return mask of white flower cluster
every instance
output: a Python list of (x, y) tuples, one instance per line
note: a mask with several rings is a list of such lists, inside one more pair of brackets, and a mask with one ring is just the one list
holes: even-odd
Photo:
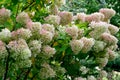
[(11, 37), (11, 34), (10, 29), (9, 31), (6, 27), (4, 30), (3, 28), (1, 32), (0, 33), (0, 40), (7, 42), (10, 41)]

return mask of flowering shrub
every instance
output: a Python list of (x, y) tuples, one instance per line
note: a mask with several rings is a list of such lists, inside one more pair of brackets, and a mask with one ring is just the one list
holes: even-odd
[[(49, 16), (45, 18), (46, 23), (42, 24), (39, 22), (33, 22), (25, 11), (18, 14), (16, 18), (17, 24), (21, 24), (21, 27), (17, 29), (10, 30), (6, 28), (2, 29), (0, 33), (0, 70), (2, 70), (2, 73), (0, 73), (0, 79), (12, 79), (10, 80), (18, 79), (29, 80), (33, 79), (40, 80), (66, 80), (70, 79), (71, 80), (97, 80), (107, 76), (107, 72), (103, 70), (105, 69), (104, 68), (108, 62), (108, 61), (113, 60), (115, 59), (118, 39), (114, 36), (119, 30), (119, 28), (109, 23), (111, 17), (115, 15), (115, 11), (111, 9), (105, 9), (100, 9), (100, 11), (92, 14), (78, 13), (79, 14), (72, 16), (74, 15), (70, 12), (63, 11), (55, 15), (49, 15)], [(2, 20), (10, 18), (9, 14), (11, 14), (10, 10), (4, 9), (4, 11), (7, 11), (5, 15), (1, 15)], [(106, 75), (101, 75), (104, 73)], [(105, 15), (108, 14), (109, 12), (109, 15)], [(0, 11), (1, 12), (3, 8)]]

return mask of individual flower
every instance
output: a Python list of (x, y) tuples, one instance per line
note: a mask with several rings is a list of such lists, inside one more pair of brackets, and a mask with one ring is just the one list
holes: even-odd
[(76, 17), (77, 17), (77, 20), (79, 20), (83, 22), (85, 22), (86, 13), (85, 15), (85, 13), (78, 13)]
[(5, 58), (8, 54), (4, 43), (0, 40), (0, 60)]
[(53, 25), (47, 24), (43, 24), (42, 26), (42, 30), (43, 29), (50, 32), (54, 34), (55, 33), (55, 29)]
[(108, 58), (104, 57), (106, 58), (96, 58), (96, 62), (99, 66), (99, 68), (102, 68), (106, 66), (108, 62)]
[(68, 35), (72, 37), (72, 39), (76, 39), (78, 36), (78, 27), (77, 26), (73, 26), (71, 27), (67, 27), (66, 30), (65, 30)]
[(52, 24), (56, 26), (60, 24), (60, 17), (57, 15), (49, 15), (49, 16), (45, 18), (45, 21), (50, 24)]
[(87, 79), (88, 80), (97, 80), (94, 76), (90, 75), (92, 76), (88, 76)]
[(31, 21), (30, 17), (29, 16), (26, 12), (22, 12), (18, 14), (16, 18), (16, 21), (21, 24), (25, 25), (26, 23)]
[(108, 29), (112, 35), (116, 34), (119, 30), (119, 28), (111, 24), (109, 24)]
[(47, 45), (45, 46), (43, 46), (42, 52), (44, 57), (45, 55), (45, 58), (48, 58), (53, 57), (53, 56), (56, 52), (55, 48), (50, 47), (52, 46)]
[(11, 34), (10, 29), (9, 31), (6, 27), (4, 30), (3, 28), (1, 32), (0, 33), (0, 40), (7, 42), (11, 39)]
[(42, 44), (41, 46), (42, 42), (37, 40), (32, 40), (32, 42), (31, 40), (29, 44), (28, 44), (31, 51), (32, 51), (32, 55), (35, 56), (41, 52), (41, 50)]
[(106, 46), (106, 43), (102, 41), (95, 41), (95, 43), (93, 47), (93, 50), (98, 53), (98, 52), (103, 51)]
[(91, 50), (92, 46), (94, 45), (95, 41), (93, 38), (89, 38), (83, 37), (80, 39), (82, 41), (84, 45), (81, 51), (84, 53), (86, 53)]
[(83, 47), (84, 46), (83, 41), (79, 40), (72, 40), (70, 43), (71, 48), (74, 54), (76, 55), (80, 52)]
[(21, 38), (27, 40), (32, 36), (32, 34), (30, 30), (28, 29), (21, 28), (16, 31), (13, 31), (12, 33), (12, 37), (13, 39), (17, 39)]
[(102, 33), (107, 32), (108, 32), (108, 24), (104, 22), (91, 22), (89, 25), (92, 30), (89, 34), (90, 36), (96, 39), (100, 39), (98, 38), (100, 37)]
[(108, 33), (103, 33), (100, 37), (101, 40), (107, 43), (107, 45), (113, 45), (117, 44), (118, 40), (117, 38), (113, 36)]
[(104, 21), (106, 21), (110, 19), (112, 18), (110, 17), (113, 17), (116, 13), (113, 9), (103, 8), (98, 11), (103, 14), (104, 14), (104, 18), (105, 16)]
[(60, 11), (58, 15), (59, 15), (61, 19), (60, 22), (61, 25), (66, 25), (71, 23), (73, 19), (71, 18), (73, 18), (73, 14), (71, 12), (63, 11), (61, 13)]
[(55, 77), (56, 73), (50, 66), (49, 64), (45, 63), (44, 64), (43, 62), (42, 67), (40, 70), (39, 75), (42, 80), (45, 79), (46, 79), (50, 78)]
[(3, 8), (1, 8), (0, 11), (0, 24), (4, 23), (6, 20), (10, 18), (11, 12), (10, 10)]
[(50, 32), (43, 29), (40, 31), (40, 35), (41, 37), (40, 38), (43, 43), (47, 43), (51, 42), (54, 36), (53, 33)]

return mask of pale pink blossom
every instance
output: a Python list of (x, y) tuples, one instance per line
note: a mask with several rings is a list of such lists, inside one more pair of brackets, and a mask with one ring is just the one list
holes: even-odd
[(78, 36), (78, 27), (77, 26), (73, 26), (71, 27), (67, 27), (65, 30), (67, 34), (71, 37), (73, 38), (71, 39), (76, 39)]
[(26, 40), (30, 38), (32, 35), (31, 31), (28, 29), (21, 28), (16, 31), (13, 31), (12, 33), (12, 37), (13, 39), (17, 39), (21, 38)]
[(73, 14), (71, 12), (63, 11), (61, 13), (60, 11), (58, 15), (60, 16), (61, 19), (60, 22), (61, 25), (66, 25), (71, 23), (73, 19)]
[(52, 24), (56, 26), (60, 24), (60, 17), (57, 15), (49, 15), (49, 16), (45, 18), (45, 21), (50, 24)]
[(29, 23), (31, 20), (29, 16), (26, 12), (22, 12), (18, 14), (16, 18), (16, 21), (21, 24), (26, 25), (28, 21)]
[(80, 52), (84, 45), (82, 41), (80, 40), (72, 40), (71, 42), (70, 40), (70, 45), (72, 50), (75, 55), (76, 55)]
[(118, 40), (115, 36), (113, 36), (108, 33), (103, 33), (100, 37), (101, 40), (107, 43), (107, 45), (113, 45), (117, 44)]
[(40, 31), (40, 35), (41, 37), (40, 38), (43, 43), (47, 43), (51, 42), (54, 36), (53, 33), (50, 32), (43, 29)]
[(109, 24), (108, 29), (112, 35), (116, 34), (119, 30), (119, 28), (118, 27), (111, 24)]
[(92, 38), (81, 37), (83, 38), (79, 39), (82, 41), (84, 45), (81, 51), (84, 53), (88, 53), (86, 52), (90, 51), (93, 46), (95, 42), (96, 41)]
[(104, 14), (105, 18), (104, 17), (104, 21), (109, 21), (107, 20), (111, 19), (111, 17), (113, 17), (116, 13), (113, 9), (103, 8), (98, 11), (103, 14)]

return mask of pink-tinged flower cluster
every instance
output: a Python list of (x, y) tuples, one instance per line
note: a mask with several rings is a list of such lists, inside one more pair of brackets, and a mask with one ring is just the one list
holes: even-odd
[(25, 25), (29, 22), (31, 22), (31, 20), (27, 13), (26, 12), (22, 12), (18, 14), (16, 18), (16, 21), (21, 24)]
[(12, 34), (12, 39), (17, 39), (21, 38), (27, 40), (32, 36), (32, 34), (30, 30), (28, 29), (21, 28), (16, 31), (13, 31)]
[(111, 24), (109, 24), (108, 29), (112, 35), (116, 34), (119, 30), (119, 28)]
[(0, 40), (0, 60), (5, 58), (8, 54), (4, 43)]
[(43, 24), (42, 26), (42, 30), (43, 29), (50, 32), (54, 34), (55, 33), (55, 29), (53, 25), (47, 24)]
[(9, 48), (11, 53), (11, 57), (15, 59), (16, 60), (23, 59), (21, 60), (25, 59), (29, 59), (30, 56), (31, 58), (31, 52), (27, 45), (26, 41), (22, 39), (17, 40), (11, 41), (10, 41), (8, 45)]
[(112, 18), (110, 17), (113, 17), (116, 13), (113, 9), (103, 8), (98, 11), (103, 14), (104, 14), (104, 18), (105, 16), (104, 21), (108, 21), (108, 20)]
[(47, 45), (45, 46), (43, 46), (42, 53), (44, 57), (45, 55), (45, 58), (48, 58), (53, 57), (53, 56), (56, 52), (55, 48), (50, 47), (52, 46)]
[(11, 39), (11, 34), (10, 29), (9, 31), (6, 27), (4, 30), (3, 28), (1, 32), (0, 33), (0, 40), (7, 42)]
[(84, 45), (81, 51), (84, 53), (88, 53), (86, 52), (90, 51), (93, 46), (95, 42), (96, 41), (92, 38), (81, 37), (83, 38), (79, 39), (82, 41)]
[(42, 42), (39, 40), (40, 41), (36, 40), (32, 40), (32, 42), (31, 40), (29, 44), (28, 44), (31, 51), (32, 51), (32, 54), (35, 58), (36, 56), (37, 55), (41, 52)]
[(43, 29), (40, 31), (40, 35), (41, 37), (40, 38), (42, 42), (46, 44), (46, 43), (50, 43), (52, 40), (54, 36), (54, 34), (50, 32)]
[(33, 37), (40, 37), (40, 33), (41, 29), (42, 29), (41, 24), (40, 22), (28, 22), (26, 26), (29, 30), (30, 28), (30, 30), (32, 33)]
[(42, 64), (42, 69), (41, 67), (39, 75), (42, 80), (50, 78), (55, 77), (56, 73), (51, 67), (49, 64), (45, 63)]
[(107, 45), (113, 45), (117, 44), (118, 40), (117, 38), (113, 36), (108, 33), (103, 33), (100, 37), (100, 39), (107, 43)]
[(73, 26), (71, 27), (67, 27), (65, 31), (66, 31), (67, 34), (71, 37), (73, 38), (71, 39), (76, 39), (78, 36), (78, 27), (77, 26)]
[(108, 32), (108, 24), (104, 22), (91, 22), (89, 25), (92, 30), (89, 34), (90, 36), (96, 39), (100, 39), (98, 38), (100, 37), (102, 33), (107, 32)]
[(49, 16), (45, 18), (45, 21), (50, 24), (52, 24), (56, 26), (60, 24), (60, 17), (57, 15), (49, 15)]
[(80, 52), (84, 45), (82, 41), (80, 40), (72, 40), (70, 43), (71, 48), (74, 54), (76, 55)]
[(109, 56), (108, 60), (109, 59), (110, 60), (114, 60), (116, 57), (116, 52), (113, 51), (109, 49), (108, 48), (107, 53)]
[(61, 13), (60, 11), (58, 15), (60, 16), (61, 19), (60, 22), (61, 25), (66, 25), (71, 23), (73, 19), (73, 14), (71, 12), (63, 11)]
[(96, 21), (94, 22), (99, 22), (103, 20), (104, 20), (104, 15), (101, 13), (98, 12), (94, 13), (90, 15), (86, 15), (85, 20), (85, 21), (89, 22)]
[(0, 11), (0, 23), (4, 23), (9, 17), (10, 19), (11, 11), (10, 10), (3, 8), (1, 8)]
[(97, 12), (92, 14), (91, 15), (92, 21), (98, 22), (104, 20), (104, 15), (101, 13)]
[(98, 52), (103, 51), (107, 44), (105, 42), (101, 41), (95, 41), (95, 43), (93, 47), (93, 50), (98, 53)]
[(84, 13), (79, 13), (76, 15), (76, 19), (81, 21), (84, 22), (85, 22), (85, 19), (87, 15)]
[(93, 21), (89, 24), (90, 28), (91, 28), (95, 29), (93, 28), (97, 29), (99, 27), (105, 27), (105, 29), (108, 28), (109, 25), (105, 22), (97, 22)]
[(105, 67), (108, 62), (108, 58), (104, 57), (106, 58), (96, 58), (96, 62), (99, 66), (99, 68), (101, 68)]

